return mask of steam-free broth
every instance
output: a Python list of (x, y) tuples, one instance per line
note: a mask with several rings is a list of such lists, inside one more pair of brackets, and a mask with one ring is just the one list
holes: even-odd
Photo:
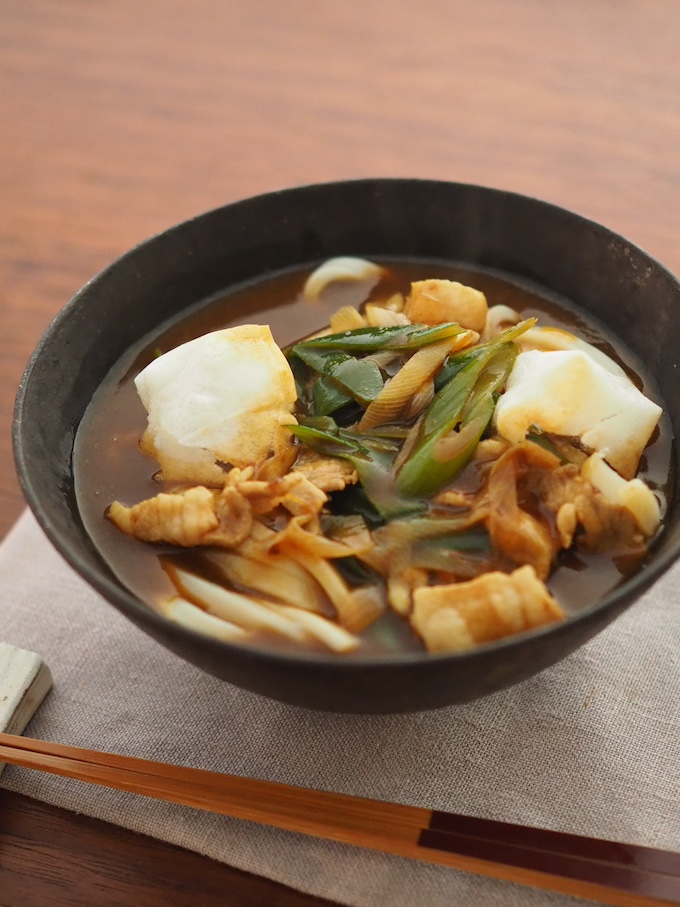
[[(115, 367), (95, 395), (78, 431), (74, 454), (74, 467), (78, 505), (85, 527), (110, 568), (130, 590), (151, 605), (176, 591), (162, 565), (162, 557), (178, 553), (172, 546), (144, 544), (119, 532), (105, 517), (106, 508), (114, 500), (130, 505), (155, 495), (162, 489), (154, 478), (159, 466), (138, 447), (146, 426), (146, 414), (132, 380), (155, 356), (208, 331), (249, 323), (268, 324), (278, 345), (284, 347), (326, 326), (332, 313), (344, 305), (359, 306), (372, 296), (374, 282), (332, 283), (317, 302), (302, 298), (302, 288), (309, 269), (283, 273), (228, 291), (219, 297), (193, 304), (182, 319), (162, 326), (154, 335), (143, 338)], [(504, 304), (518, 311), (523, 317), (538, 316), (540, 325), (561, 327), (599, 347), (623, 366), (646, 396), (664, 405), (644, 368), (610, 331), (568, 302), (524, 281), (503, 274), (439, 262), (387, 262), (388, 274), (380, 283), (381, 298), (395, 291), (407, 294), (412, 281), (435, 277), (458, 281), (484, 291), (490, 305)], [(562, 554), (546, 585), (569, 615), (588, 607), (614, 588), (635, 565), (607, 554), (585, 555), (570, 551)], [(662, 517), (670, 482), (671, 434), (665, 413), (642, 459), (638, 474), (660, 499)], [(422, 644), (404, 620), (389, 610), (364, 632), (366, 644), (358, 653), (422, 649)], [(288, 643), (262, 636), (260, 643), (279, 647)], [(180, 553), (188, 565), (197, 554)]]

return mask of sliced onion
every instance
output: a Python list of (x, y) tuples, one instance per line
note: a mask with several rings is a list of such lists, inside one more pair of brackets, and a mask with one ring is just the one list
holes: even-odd
[(342, 540), (330, 538), (326, 536), (306, 530), (303, 525), (304, 520), (298, 517), (290, 519), (285, 528), (278, 533), (272, 540), (272, 546), (276, 546), (278, 550), (289, 551), (294, 548), (304, 551), (312, 556), (327, 559), (340, 558), (358, 554), (368, 550), (374, 546), (372, 539), (363, 521), (357, 531), (344, 535)]
[(405, 421), (409, 422), (422, 414), (432, 401), (435, 393), (434, 382), (432, 378), (428, 378), (414, 394), (409, 403), (404, 415)]
[(463, 452), (473, 438), (481, 433), (484, 426), (484, 420), (481, 418), (476, 418), (462, 427), (457, 433), (453, 431), (435, 443), (433, 451), (433, 457), (440, 461), (446, 461), (451, 460), (459, 454)]
[(451, 340), (447, 339), (426, 346), (418, 350), (383, 388), (367, 408), (357, 427), (360, 431), (378, 426), (395, 420), (407, 406), (413, 396), (428, 378), (432, 377), (449, 353), (452, 345)]
[(372, 303), (368, 303), (365, 307), (365, 312), (366, 320), (371, 327), (389, 327), (406, 325), (411, 323), (407, 316), (400, 312)]
[(391, 367), (402, 355), (401, 351), (397, 350), (378, 350), (369, 354), (365, 358), (375, 362), (381, 369), (389, 372)]
[(405, 305), (405, 298), (402, 293), (396, 292), (391, 296), (382, 304), (384, 308), (386, 308), (396, 312), (402, 312)]
[(362, 328), (367, 326), (367, 321), (354, 306), (343, 306), (334, 313), (330, 319), (330, 325), (331, 333), (340, 333), (351, 330)]

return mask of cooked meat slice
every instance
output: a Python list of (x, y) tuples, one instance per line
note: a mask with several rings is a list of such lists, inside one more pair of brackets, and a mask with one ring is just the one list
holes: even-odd
[(536, 493), (544, 503), (546, 509), (554, 515), (561, 546), (566, 548), (574, 544), (583, 552), (598, 553), (605, 552), (638, 555), (644, 552), (645, 534), (632, 511), (620, 504), (610, 500), (579, 473), (577, 466), (569, 464), (534, 476)]
[(210, 535), (210, 543), (229, 548), (238, 546), (250, 535), (253, 524), (253, 512), (249, 501), (234, 488), (227, 486), (215, 497), (214, 503), (216, 515), (219, 521), (219, 529)]
[(531, 442), (522, 442), (512, 448), (495, 463), (489, 473), (488, 496), (491, 505), (487, 524), (495, 550), (514, 564), (530, 563), (543, 580), (547, 577), (554, 557), (559, 549), (574, 546), (583, 552), (598, 553), (605, 552), (638, 556), (644, 552), (645, 533), (634, 513), (622, 504), (611, 500), (582, 475), (577, 464), (560, 465), (557, 457)]
[(176, 545), (183, 547), (211, 545), (227, 548), (237, 547), (249, 536), (253, 523), (252, 511), (248, 502), (233, 489), (228, 488), (218, 494), (203, 486), (197, 486), (184, 491), (171, 494), (161, 493), (153, 498), (141, 502), (129, 508), (116, 501), (111, 505), (106, 515), (123, 532), (143, 541)]
[(627, 508), (608, 502), (600, 492), (590, 488), (589, 492), (578, 497), (575, 503), (579, 525), (582, 529), (576, 540), (577, 547), (582, 551), (594, 553), (610, 553), (642, 556), (645, 551), (645, 538), (634, 516)]
[(330, 492), (343, 490), (347, 485), (358, 483), (358, 475), (351, 462), (338, 458), (324, 457), (311, 451), (300, 457), (293, 468), (293, 472), (304, 476), (323, 492)]
[(215, 512), (213, 492), (202, 486), (196, 486), (184, 492), (172, 494), (161, 493), (150, 499), (141, 502), (129, 508), (118, 502), (112, 503), (108, 510), (108, 518), (124, 533), (148, 542), (163, 542), (188, 547), (204, 544), (207, 538), (219, 528), (219, 520)]
[(553, 542), (548, 528), (533, 516), (509, 502), (501, 509), (491, 508), (488, 520), (489, 530), (494, 548), (508, 557), (513, 564), (530, 564), (542, 579), (546, 579), (549, 575), (557, 547)]
[(541, 579), (546, 579), (550, 572), (553, 560), (560, 547), (560, 537), (546, 519), (541, 518), (539, 505), (540, 500), (535, 491), (536, 480), (535, 475), (554, 471), (559, 465), (559, 458), (530, 442), (524, 442), (510, 449), (495, 462), (490, 470), (487, 489), (489, 506), (487, 525), (494, 550), (514, 565), (531, 565)]
[(317, 516), (327, 500), (327, 495), (303, 475), (292, 472), (281, 477), (266, 481), (253, 479), (253, 469), (238, 470), (233, 468), (228, 475), (226, 489), (231, 488), (248, 501), (255, 516), (269, 513), (281, 505), (294, 515)]
[(290, 474), (268, 482), (252, 480), (252, 468), (243, 470), (235, 469), (230, 472), (226, 486), (218, 492), (199, 485), (173, 494), (162, 493), (129, 508), (115, 501), (109, 508), (108, 517), (121, 531), (147, 542), (162, 542), (187, 547), (210, 544), (226, 548), (239, 547), (249, 536), (253, 528), (255, 516), (268, 513), (281, 505), (292, 514), (315, 520), (327, 499), (325, 494), (302, 475)]
[(600, 454), (594, 453), (581, 466), (581, 476), (601, 493), (608, 502), (622, 506), (631, 512), (645, 537), (649, 538), (654, 535), (660, 526), (661, 514), (659, 500), (649, 486), (642, 480), (638, 478), (627, 480), (623, 478), (607, 464)]
[(293, 516), (302, 516), (317, 517), (328, 499), (327, 495), (315, 484), (305, 476), (291, 473), (280, 480), (286, 487), (281, 503)]
[(410, 623), (422, 638), (429, 651), (443, 651), (462, 652), (480, 644), (539, 627), (564, 618), (564, 613), (530, 565), (515, 570), (511, 575), (498, 572), (488, 573), (467, 582), (440, 586), (425, 586), (413, 589), (414, 606)]

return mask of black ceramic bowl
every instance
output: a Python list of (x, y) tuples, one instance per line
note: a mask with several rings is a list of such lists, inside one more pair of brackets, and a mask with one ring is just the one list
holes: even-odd
[(290, 189), (235, 203), (180, 224), (127, 253), (84, 287), (55, 319), (30, 360), (18, 393), (14, 438), (17, 466), (26, 496), (44, 531), (67, 561), (98, 591), (133, 622), (179, 656), (224, 680), (276, 699), (318, 709), (354, 712), (402, 712), (440, 707), (477, 698), (521, 680), (566, 656), (621, 614), (676, 558), (680, 549), (680, 513), (676, 490), (671, 500), (665, 530), (643, 569), (598, 603), (560, 624), (459, 655), (413, 654), (361, 661), (282, 653), (241, 647), (199, 636), (163, 619), (127, 590), (114, 576), (83, 529), (74, 493), (72, 454), (75, 433), (92, 395), (119, 357), (144, 335), (191, 304), (243, 281), (296, 265), (312, 264), (333, 255), (392, 256), (445, 259), (498, 269), (531, 280), (573, 301), (611, 327), (649, 367), (669, 408), (674, 435), (680, 428), (677, 360), (680, 343), (680, 284), (670, 273), (635, 246), (601, 226), (559, 208), (515, 194), (467, 185), (429, 181), (372, 179)]

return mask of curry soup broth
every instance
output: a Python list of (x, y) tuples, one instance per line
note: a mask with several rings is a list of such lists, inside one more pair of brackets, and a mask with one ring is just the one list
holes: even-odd
[[(327, 287), (318, 302), (304, 299), (301, 291), (309, 270), (290, 271), (240, 287), (192, 306), (181, 319), (162, 325), (154, 335), (145, 337), (119, 361), (92, 399), (78, 431), (74, 451), (74, 469), (77, 500), (83, 522), (94, 543), (120, 581), (137, 596), (152, 604), (177, 593), (162, 566), (162, 557), (172, 554), (190, 561), (196, 555), (180, 553), (170, 546), (146, 544), (124, 535), (105, 518), (106, 507), (114, 500), (131, 505), (169, 489), (154, 479), (158, 465), (137, 446), (146, 426), (146, 413), (138, 397), (133, 379), (155, 356), (208, 331), (250, 323), (269, 324), (276, 342), (283, 347), (326, 326), (332, 313), (345, 304), (358, 306), (370, 298), (385, 298), (397, 291), (408, 293), (411, 281), (435, 277), (461, 281), (484, 292), (490, 305), (506, 304), (524, 317), (537, 316), (540, 325), (561, 327), (600, 347), (622, 365), (645, 394), (663, 405), (656, 389), (637, 359), (611, 332), (575, 306), (527, 282), (497, 272), (477, 270), (434, 261), (383, 261), (389, 271), (375, 287), (372, 282), (335, 283)], [(547, 585), (568, 615), (587, 608), (620, 583), (632, 566), (607, 555), (589, 556), (568, 552), (562, 553)], [(664, 514), (669, 488), (672, 438), (665, 412), (643, 457), (638, 474), (657, 494)], [(424, 648), (406, 621), (389, 611), (364, 633), (366, 645), (359, 650), (360, 654)], [(266, 646), (287, 646), (284, 642), (267, 637)]]

